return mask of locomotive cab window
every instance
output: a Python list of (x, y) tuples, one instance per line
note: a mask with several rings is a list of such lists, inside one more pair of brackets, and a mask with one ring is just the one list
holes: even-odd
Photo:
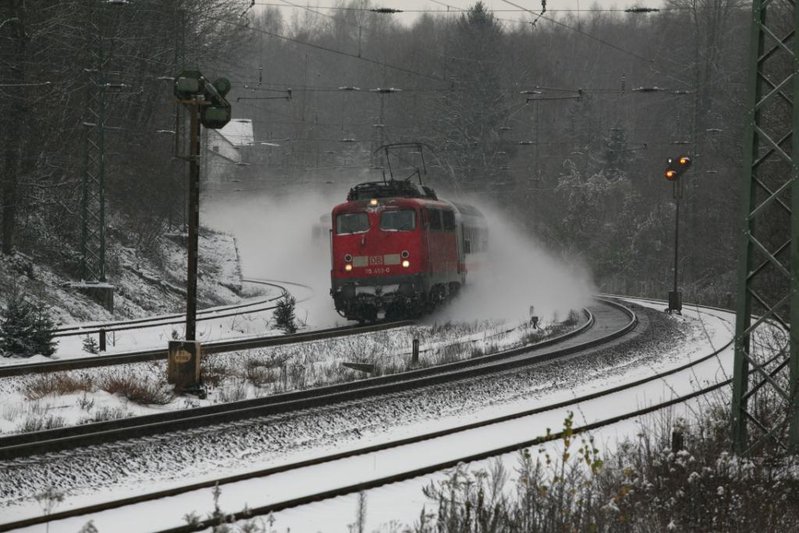
[(361, 233), (369, 230), (369, 221), (367, 213), (345, 213), (337, 215), (336, 220), (336, 234), (342, 234)]
[(416, 225), (416, 221), (415, 212), (412, 210), (396, 210), (392, 211), (384, 211), (381, 216), (380, 221), (380, 229), (386, 231), (411, 231), (415, 229)]
[(442, 229), (441, 212), (439, 209), (429, 209), (428, 214), (429, 225), (429, 229), (435, 231), (439, 231)]
[(448, 231), (455, 231), (456, 227), (455, 218), (455, 214), (453, 211), (443, 210), (442, 213), (443, 226), (443, 230)]

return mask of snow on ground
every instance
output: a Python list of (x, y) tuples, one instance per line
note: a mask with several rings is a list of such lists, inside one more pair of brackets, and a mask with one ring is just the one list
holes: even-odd
[[(109, 274), (110, 283), (114, 286), (114, 313), (110, 313), (85, 295), (69, 286), (71, 282), (50, 269), (36, 265), (30, 259), (20, 256), (0, 257), (0, 284), (9, 279), (27, 299), (50, 312), (58, 326), (80, 325), (85, 327), (104, 322), (185, 312), (186, 249), (169, 238), (162, 238), (157, 259), (143, 257), (131, 249), (116, 244), (109, 253), (109, 263), (115, 266)], [(198, 286), (199, 309), (240, 302), (249, 298), (266, 298), (277, 292), (256, 285), (242, 286), (236, 243), (232, 235), (203, 230), (200, 235)], [(108, 352), (165, 346), (175, 336), (183, 337), (184, 324), (178, 324), (141, 330), (112, 332), (108, 334)], [(241, 335), (243, 330), (250, 333), (263, 332), (268, 317), (252, 317), (223, 321), (198, 322), (198, 335), (203, 340), (225, 335)], [(58, 343), (53, 359), (81, 357), (89, 354), (84, 346), (87, 336), (56, 337)], [(52, 360), (43, 356), (23, 357), (0, 357), (0, 365), (29, 363)], [(0, 305), (4, 304), (3, 297), (8, 291), (0, 291)], [(175, 235), (174, 240), (185, 241), (185, 236)], [(92, 340), (99, 342), (95, 333)]]
[[(441, 482), (449, 476), (450, 470), (370, 490), (365, 492), (366, 518), (364, 530), (386, 532), (402, 530), (401, 526), (413, 526), (423, 508), (435, 509), (436, 504), (424, 496), (423, 489), (432, 482)], [(651, 365), (638, 365), (619, 377), (631, 382), (637, 375), (651, 374), (658, 368), (688, 361), (710, 353), (726, 344), (732, 337), (734, 329), (734, 313), (699, 314), (695, 309), (685, 308), (683, 316), (664, 317), (671, 321), (691, 325), (690, 332), (663, 354), (663, 360)], [(269, 524), (277, 531), (313, 532), (346, 531), (355, 523), (359, 505), (358, 493), (274, 513), (273, 517), (257, 519), (258, 523)], [(633, 438), (645, 428), (665, 419), (681, 418), (690, 421), (706, 407), (707, 398), (701, 397), (676, 407), (590, 432), (603, 457), (614, 454), (620, 442)], [(692, 390), (731, 376), (732, 348), (728, 347), (718, 358), (675, 378), (671, 383), (684, 383), (684, 390)], [(271, 485), (258, 484), (258, 493), (280, 495), (276, 499), (290, 496), (291, 488), (316, 482), (293, 471), (290, 477), (270, 479)], [(677, 393), (677, 385), (668, 385), (666, 381), (649, 383), (639, 395), (638, 405), (658, 402)], [(513, 481), (519, 457), (517, 452), (461, 466), (473, 472), (491, 468), (496, 460), (501, 462)], [(224, 487), (220, 501), (224, 511), (240, 508), (242, 500), (257, 505), (252, 487), (249, 494), (238, 493), (238, 488), (231, 488), (226, 498)], [(551, 412), (548, 420), (541, 417), (535, 419), (556, 431), (560, 429), (566, 410)], [(600, 412), (610, 411), (620, 403), (630, 402), (622, 397), (614, 400), (599, 399), (592, 402)], [(560, 456), (563, 448), (559, 440), (536, 448), (553, 456)], [(593, 379), (582, 386), (577, 386), (570, 392), (578, 396), (593, 389), (597, 384)], [(575, 413), (575, 426), (592, 417), (586, 406)], [(662, 311), (663, 304), (638, 301), (648, 308)], [(529, 432), (530, 438), (543, 433), (543, 426)], [(613, 384), (600, 378), (599, 382), (605, 389)], [(431, 444), (430, 454), (444, 446)], [(204, 500), (212, 501), (210, 494), (206, 492)], [(195, 499), (192, 505), (201, 505), (202, 500)], [(568, 394), (560, 393), (553, 400)], [(354, 470), (347, 475), (355, 478)], [(330, 476), (342, 475), (340, 471)], [(492, 427), (492, 433), (500, 433)]]
[[(39, 505), (29, 498), (51, 488), (68, 494), (59, 509), (103, 500), (316, 456), (326, 451), (353, 448), (508, 413), (617, 384), (696, 357), (706, 350), (704, 338), (719, 335), (724, 327), (714, 323), (701, 327), (696, 321), (640, 309), (641, 320), (652, 327), (655, 335), (619, 341), (590, 355), (531, 370), (523, 370), (427, 389), (424, 394), (405, 393), (317, 411), (246, 422), (232, 427), (218, 427), (60, 455), (45, 463), (13, 462), (2, 465), (0, 520), (9, 520), (40, 513)], [(327, 242), (312, 241), (312, 223), (339, 201), (337, 197), (309, 197), (284, 199), (253, 197), (231, 203), (213, 199), (204, 203), (202, 217), (210, 226), (234, 234), (240, 249), (244, 276), (265, 279), (285, 279), (310, 286), (313, 296), (297, 304), (297, 317), (309, 327), (340, 326), (344, 321), (333, 311), (329, 290), (329, 248)], [(568, 271), (548, 255), (539, 251), (519, 257), (519, 249), (538, 248), (512, 231), (506, 222), (493, 220), (492, 254), (497, 260), (483, 271), (484, 292), (476, 283), (451, 305), (429, 319), (437, 327), (465, 317), (470, 321), (490, 318), (498, 311), (507, 312), (517, 322), (526, 318), (530, 304), (547, 320), (587, 301), (591, 285), (578, 273)], [(93, 410), (107, 411), (107, 416), (121, 416), (119, 398), (101, 394), (85, 396), (79, 393), (52, 409), (75, 421)], [(307, 520), (318, 511), (289, 511), (300, 514), (292, 531), (343, 530), (337, 525), (351, 515), (352, 508), (334, 510), (329, 527), (314, 526)], [(383, 339), (381, 348), (372, 352), (372, 359), (404, 357), (409, 350), (411, 335), (407, 333), (394, 341)], [(166, 329), (133, 340), (136, 346), (168, 340), (172, 332)], [(241, 394), (251, 394), (235, 384), (217, 391), (216, 400), (228, 401)], [(332, 346), (339, 360), (369, 348)], [(175, 405), (140, 407), (127, 403), (123, 407), (135, 413), (180, 407)], [(267, 326), (264, 316), (243, 328), (248, 331)], [(145, 365), (142, 372), (163, 375), (163, 368)], [(304, 357), (302, 366), (315, 367), (323, 360)], [(388, 517), (385, 509), (373, 507), (370, 517)], [(421, 509), (414, 507), (410, 514), (400, 515), (407, 524)], [(200, 405), (199, 400), (183, 398), (184, 407)], [(217, 329), (235, 329), (234, 325), (222, 324)], [(531, 275), (530, 283), (517, 284)], [(491, 219), (491, 210), (483, 208)], [(289, 520), (278, 525), (294, 524)]]
[[(332, 339), (211, 355), (207, 356), (203, 374), (210, 387), (208, 398), (202, 400), (191, 397), (174, 396), (166, 382), (166, 362), (156, 361), (62, 372), (49, 375), (26, 375), (0, 379), (0, 434), (71, 425), (210, 405), (265, 396), (287, 391), (358, 379), (364, 376), (360, 372), (342, 367), (341, 362), (352, 361), (375, 364), (383, 374), (408, 368), (413, 338), (420, 340), (420, 361), (431, 364), (469, 357), (477, 350), (484, 352), (517, 346), (529, 335), (535, 333), (543, 337), (551, 334), (551, 325), (544, 323), (535, 331), (527, 323), (512, 325), (483, 322), (469, 324), (422, 325)], [(148, 385), (162, 391), (163, 405), (143, 405), (128, 400), (121, 394), (111, 395), (103, 390), (112, 379)], [(65, 394), (59, 382), (82, 383), (77, 392)]]
[[(708, 339), (719, 346), (730, 333), (722, 319), (705, 316), (702, 324), (686, 317), (670, 317), (661, 312), (638, 308), (641, 321), (649, 323), (655, 335), (620, 341), (586, 356), (532, 370), (523, 370), (427, 389), (424, 395), (405, 393), (314, 412), (279, 416), (223, 428), (211, 428), (191, 434), (170, 435), (144, 442), (121, 443), (113, 448), (105, 447), (60, 456), (55, 462), (43, 465), (10, 463), (4, 466), (6, 474), (0, 493), (9, 506), (0, 511), (7, 520), (38, 512), (38, 506), (26, 498), (49, 488), (64, 490), (69, 496), (61, 508), (132, 494), (196, 480), (299, 460), (328, 451), (358, 447), (482, 419), (566, 399), (651, 374), (658, 369), (672, 367), (708, 353)], [(388, 511), (370, 506), (370, 516), (385, 518)], [(317, 531), (302, 526), (280, 521), (294, 531)], [(663, 384), (655, 383), (652, 398), (663, 394)], [(351, 521), (351, 507), (341, 517)], [(411, 516), (403, 515), (406, 522), (418, 513), (418, 508)], [(544, 428), (538, 428), (531, 437), (542, 433)], [(322, 531), (342, 530), (338, 527), (326, 528)], [(697, 382), (705, 377), (696, 375)]]

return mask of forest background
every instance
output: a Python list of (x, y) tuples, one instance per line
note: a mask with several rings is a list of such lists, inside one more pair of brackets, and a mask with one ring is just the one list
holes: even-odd
[[(252, 119), (255, 143), (244, 149), (247, 166), (232, 166), (225, 183), (254, 192), (286, 194), (295, 189), (346, 186), (379, 176), (376, 148), (384, 143), (425, 142), (426, 181), (450, 199), (478, 197), (498, 205), (536, 238), (571, 261), (585, 262), (602, 291), (665, 297), (673, 281), (674, 187), (663, 177), (667, 157), (690, 154), (694, 164), (682, 180), (680, 282), (686, 300), (732, 307), (739, 229), (750, 5), (734, 0), (669, 0), (656, 12), (592, 9), (511, 20), (492, 15), (479, 1), (464, 13), (422, 14), (411, 26), (399, 24), (368, 0), (341, 1), (334, 10), (309, 7), (287, 20), (276, 6), (253, 10), (250, 0), (58, 0), (9, 0), (0, 5), (0, 111), (4, 119), (0, 149), (1, 247), (5, 256), (21, 253), (74, 279), (81, 279), (81, 207), (91, 93), (97, 89), (97, 72), (105, 75), (105, 189), (109, 239), (144, 254), (157, 255), (159, 238), (182, 227), (187, 182), (185, 161), (175, 157), (175, 103), (170, 79), (185, 67), (197, 67), (209, 77), (227, 76), (232, 82), (233, 117)], [(116, 260), (110, 254), (107, 274), (113, 279)]]

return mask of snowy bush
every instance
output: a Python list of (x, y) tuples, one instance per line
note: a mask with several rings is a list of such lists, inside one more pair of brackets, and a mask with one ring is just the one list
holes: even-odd
[[(527, 450), (521, 451), (514, 481), (499, 461), (486, 470), (470, 471), (461, 464), (444, 481), (432, 483), (423, 489), (433, 508), (424, 508), (412, 530), (417, 533), (558, 532), (567, 531), (582, 532), (647, 533), (657, 531), (799, 531), (799, 461), (783, 451), (762, 449), (763, 456), (741, 457), (730, 454), (729, 430), (720, 436), (713, 428), (721, 422), (729, 429), (729, 409), (712, 408), (693, 425), (666, 416), (642, 428), (634, 440), (621, 442), (615, 455), (602, 462), (591, 438), (585, 439), (575, 453), (569, 452), (575, 441), (571, 415), (565, 420), (560, 446), (555, 452), (542, 450), (537, 459)], [(671, 449), (671, 433), (675, 430), (684, 432), (686, 449)]]

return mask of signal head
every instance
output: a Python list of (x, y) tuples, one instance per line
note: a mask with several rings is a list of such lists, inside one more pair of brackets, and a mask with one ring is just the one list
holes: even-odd
[(223, 127), (231, 120), (231, 107), (225, 100), (222, 105), (212, 105), (201, 109), (200, 116), (201, 124), (208, 129), (218, 129)]
[(690, 157), (686, 156), (680, 156), (678, 159), (678, 163), (683, 169), (687, 169), (692, 163), (692, 161)]
[(213, 83), (214, 88), (216, 89), (220, 96), (225, 97), (231, 88), (231, 82), (226, 78), (221, 77), (221, 78), (216, 79)]
[(174, 88), (174, 94), (178, 99), (185, 100), (192, 98), (203, 93), (205, 89), (204, 79), (199, 71), (193, 70), (185, 70), (180, 72), (175, 79)]
[(665, 171), (664, 175), (667, 180), (672, 181), (676, 180), (678, 176), (678, 174), (676, 170), (670, 168)]

